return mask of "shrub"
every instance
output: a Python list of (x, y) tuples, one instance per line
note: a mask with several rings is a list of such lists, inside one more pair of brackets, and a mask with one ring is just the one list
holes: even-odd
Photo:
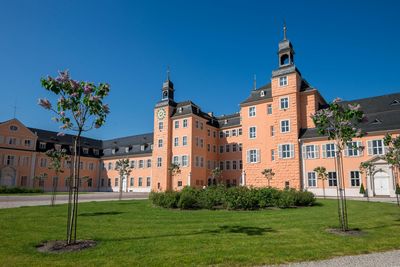
[(226, 202), (225, 205), (227, 209), (231, 209), (235, 210), (240, 209), (247, 210), (251, 210), (258, 209), (259, 207), (259, 201), (257, 191), (257, 189), (250, 188), (244, 187), (232, 187), (227, 190), (226, 198)]
[(199, 204), (201, 208), (210, 209), (215, 209), (222, 208), (225, 202), (226, 192), (227, 188), (225, 186), (221, 185), (215, 185), (208, 187), (205, 189), (199, 190)]
[(201, 207), (199, 201), (199, 191), (194, 188), (187, 186), (181, 191), (179, 200), (177, 206), (182, 209), (196, 209)]
[(43, 193), (43, 191), (42, 189), (34, 188), (14, 187), (12, 187), (0, 186), (0, 194), (6, 194), (29, 193)]
[(165, 192), (151, 192), (149, 196), (149, 197), (153, 204), (161, 207), (168, 208), (176, 208), (178, 207), (178, 203), (180, 196), (180, 192), (172, 191), (167, 191)]

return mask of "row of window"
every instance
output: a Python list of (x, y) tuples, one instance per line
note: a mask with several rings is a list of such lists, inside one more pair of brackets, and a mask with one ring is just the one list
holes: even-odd
[[(138, 177), (137, 182), (137, 187), (143, 187), (143, 177)], [(129, 180), (129, 185), (130, 187), (134, 187), (135, 185), (135, 179), (134, 177), (130, 177)], [(151, 185), (151, 177), (146, 177), (146, 187), (150, 187)], [(114, 185), (115, 187), (119, 186), (119, 178), (115, 178), (114, 181)], [(108, 186), (111, 187), (111, 179), (108, 179)], [(102, 186), (104, 186), (103, 184)], [(103, 182), (103, 179), (102, 180)]]
[[(350, 171), (350, 175), (349, 177), (351, 186), (354, 187), (359, 187), (361, 184), (361, 176), (359, 171)], [(318, 179), (316, 172), (308, 172), (307, 175), (308, 187), (317, 187), (317, 177)], [(327, 182), (328, 180), (328, 186), (333, 187), (337, 186), (337, 173), (335, 172), (328, 172), (328, 177)]]
[[(0, 144), (3, 143), (7, 143), (5, 144), (16, 146), (22, 145), (28, 148), (32, 148), (33, 141), (30, 139), (20, 139), (13, 137), (8, 137), (0, 136)], [(5, 142), (4, 141), (5, 138)]]
[[(151, 158), (146, 160), (131, 160), (130, 163), (130, 168), (134, 169), (139, 168), (151, 168), (152, 164)], [(113, 162), (108, 162), (107, 167), (108, 170), (112, 170), (116, 167), (116, 163), (115, 162), (115, 166)]]
[[(278, 157), (281, 159), (289, 159), (294, 158), (294, 144), (279, 144), (278, 147)], [(260, 150), (258, 149), (249, 149), (251, 150), (247, 150), (246, 154), (247, 158), (247, 163), (258, 163), (261, 161), (261, 157)], [(275, 159), (275, 149), (271, 149), (271, 160), (274, 161)]]
[[(286, 119), (280, 121), (280, 132), (282, 133), (286, 133), (290, 132), (290, 120)], [(249, 127), (249, 138), (251, 139), (255, 139), (257, 136), (257, 128), (256, 126), (253, 126)], [(270, 136), (275, 136), (275, 128), (272, 124), (272, 126), (270, 126)]]
[[(279, 100), (279, 106), (280, 110), (287, 110), (289, 107), (289, 97), (281, 97)], [(257, 112), (256, 110), (256, 106), (250, 106), (248, 110), (248, 117), (253, 118), (251, 117), (256, 117)], [(266, 110), (267, 115), (272, 115), (273, 111), (272, 104), (267, 104), (267, 112)]]
[(238, 143), (231, 143), (233, 144), (220, 145), (219, 148), (219, 153), (226, 153), (233, 152), (242, 151), (242, 145), (241, 143), (237, 144)]
[[(363, 155), (363, 147), (361, 141), (352, 141), (347, 144), (344, 150), (344, 156), (349, 157), (357, 157)], [(371, 140), (367, 141), (367, 151), (368, 155), (384, 155), (385, 151), (384, 143), (382, 139), (378, 139), (376, 140)], [(303, 157), (306, 159), (316, 159), (320, 157), (319, 149), (319, 145), (304, 145), (302, 149)], [(337, 148), (334, 143), (321, 144), (322, 150), (322, 158), (334, 158), (336, 154)]]

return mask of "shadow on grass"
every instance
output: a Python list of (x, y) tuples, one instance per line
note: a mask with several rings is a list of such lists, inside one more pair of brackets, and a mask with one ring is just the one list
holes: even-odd
[(109, 211), (107, 212), (100, 212), (84, 213), (78, 215), (81, 216), (99, 216), (114, 215), (118, 215), (123, 213), (125, 212)]
[(188, 233), (176, 233), (148, 236), (125, 237), (109, 239), (105, 239), (101, 238), (97, 240), (104, 241), (121, 241), (140, 240), (161, 238), (178, 237), (204, 235), (210, 234), (214, 235), (223, 234), (245, 234), (249, 236), (259, 236), (263, 235), (267, 233), (276, 233), (277, 231), (269, 227), (250, 227), (234, 225), (223, 225), (215, 229), (211, 229), (194, 232)]

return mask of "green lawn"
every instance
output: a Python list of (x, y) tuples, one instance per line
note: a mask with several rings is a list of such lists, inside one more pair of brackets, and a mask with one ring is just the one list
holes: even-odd
[(84, 251), (66, 254), (43, 254), (36, 252), (35, 245), (44, 240), (64, 239), (65, 235), (65, 223), (66, 205), (59, 205), (55, 207), (26, 207), (0, 210), (0, 266), (144, 266), (222, 265), (227, 266), (258, 265), (320, 259), (342, 255), (366, 253), (400, 248), (400, 209), (395, 205), (391, 204), (348, 201), (350, 227), (362, 229), (366, 234), (355, 237), (344, 237), (327, 233), (325, 229), (338, 224), (335, 200), (319, 200), (320, 206), (294, 209), (254, 211), (213, 211), (205, 210), (191, 211), (169, 210), (154, 207), (147, 201), (96, 202), (80, 204), (78, 235), (80, 239), (93, 239), (99, 242), (97, 247)]
[[(52, 192), (45, 192), (41, 193), (0, 193), (0, 196), (35, 196), (52, 195)], [(57, 192), (56, 195), (67, 195), (70, 193), (68, 192)], [(90, 194), (94, 192), (79, 192), (79, 195), (84, 194)]]

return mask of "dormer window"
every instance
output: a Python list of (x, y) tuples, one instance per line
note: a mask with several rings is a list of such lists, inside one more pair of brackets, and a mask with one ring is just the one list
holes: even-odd
[(390, 105), (400, 105), (400, 101), (396, 99), (395, 100), (394, 99)]
[(181, 113), (182, 113), (183, 109), (182, 107), (179, 107), (178, 112)]
[(46, 143), (44, 142), (40, 142), (39, 147), (41, 149), (46, 149)]
[(288, 80), (287, 76), (283, 76), (279, 78), (279, 85), (280, 87), (287, 86), (288, 84)]
[(99, 150), (97, 149), (93, 149), (94, 156), (95, 155), (99, 155)]
[(383, 122), (379, 119), (377, 118), (370, 123), (372, 124), (380, 124)]
[(116, 153), (116, 149), (114, 147), (111, 152), (113, 153), (111, 154), (115, 154)]
[(262, 90), (260, 93), (260, 97), (264, 97), (265, 96), (265, 92)]
[(224, 121), (225, 126), (228, 122), (228, 120), (226, 118)]
[(140, 148), (141, 151), (144, 151), (145, 149), (145, 145), (141, 145)]
[(125, 147), (125, 153), (128, 153), (129, 151), (129, 147)]
[(88, 148), (83, 148), (83, 152), (84, 154), (88, 154), (89, 150)]
[(14, 125), (11, 125), (10, 128), (11, 131), (17, 131), (18, 129), (18, 127)]

